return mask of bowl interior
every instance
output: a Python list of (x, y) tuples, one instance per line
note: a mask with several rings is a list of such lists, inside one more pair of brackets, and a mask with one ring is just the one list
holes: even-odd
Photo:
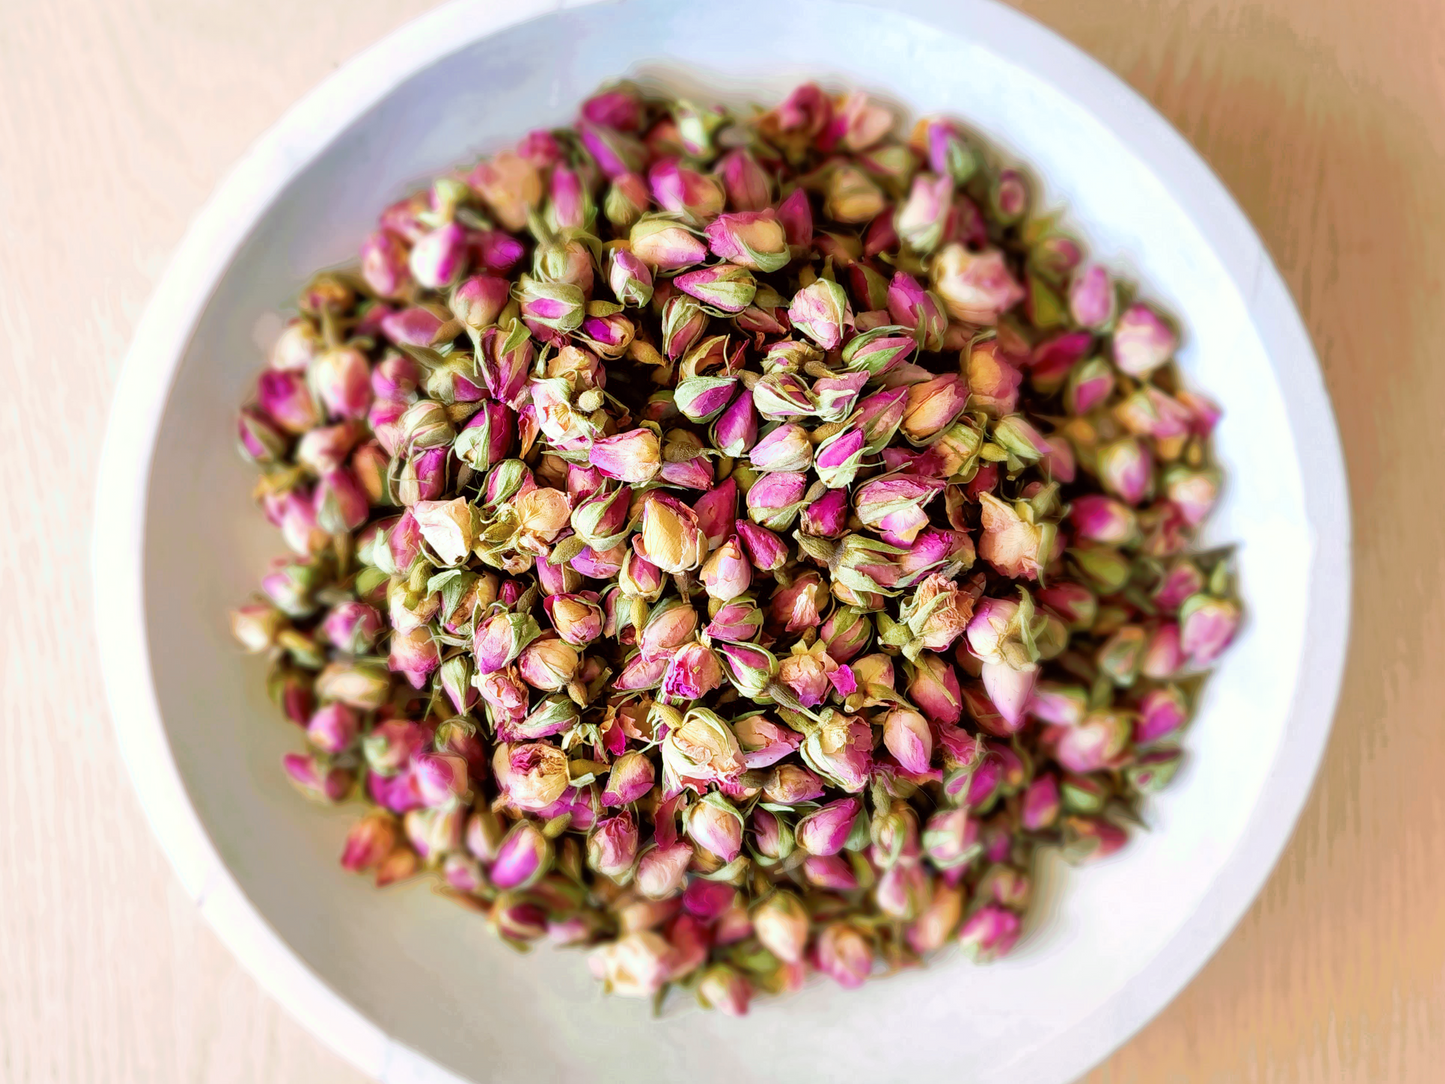
[[(388, 1034), (463, 1075), (481, 1080), (806, 1079), (894, 1080), (946, 1067), (956, 1081), (1070, 1079), (1165, 1003), (1231, 925), (1258, 882), (1229, 897), (1212, 894), (1261, 817), (1293, 817), (1303, 790), (1269, 806), (1301, 669), (1316, 559), (1302, 460), (1281, 380), (1279, 349), (1267, 349), (1251, 294), (1265, 257), (1247, 227), (1202, 167), (1171, 178), (1145, 162), (1132, 135), (1101, 119), (1111, 95), (1128, 93), (1106, 79), (1089, 105), (1045, 75), (990, 5), (966, 4), (936, 25), (847, 4), (734, 1), (724, 22), (703, 6), (638, 2), (560, 11), (462, 47), (398, 85), (293, 174), (219, 277), (186, 347), (159, 427), (148, 491), (143, 559), (148, 648), (160, 714), (187, 795), (230, 875), (267, 923), (312, 971)], [(848, 993), (824, 984), (740, 1020), (689, 1011), (656, 1022), (641, 1003), (600, 998), (580, 954), (543, 950), (523, 958), (491, 939), (480, 919), (416, 886), (379, 892), (335, 862), (351, 812), (323, 813), (296, 796), (277, 767), (300, 736), (277, 718), (262, 689), (260, 664), (240, 658), (227, 633), (226, 609), (247, 596), (280, 541), (247, 500), (253, 475), (232, 450), (231, 423), (295, 289), (318, 267), (348, 262), (381, 207), (436, 171), (513, 140), (532, 127), (564, 122), (595, 85), (624, 73), (646, 74), (729, 99), (772, 100), (804, 77), (876, 91), (911, 113), (945, 112), (963, 119), (1040, 178), (1044, 204), (1062, 207), (1095, 256), (1134, 279), (1187, 329), (1181, 360), (1194, 385), (1226, 406), (1216, 445), (1229, 479), (1210, 537), (1234, 543), (1250, 620), (1221, 665), (1186, 741), (1190, 757), (1174, 786), (1148, 808), (1150, 827), (1122, 855), (1081, 872), (1048, 865), (1042, 887), (1048, 904), (1014, 958), (982, 970), (955, 958)], [(1311, 364), (1304, 340), (1289, 365)]]

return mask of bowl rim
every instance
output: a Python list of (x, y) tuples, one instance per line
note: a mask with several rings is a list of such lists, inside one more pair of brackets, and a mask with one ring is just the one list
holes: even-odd
[[(250, 147), (193, 220), (137, 324), (112, 400), (96, 483), (91, 567), (101, 667), (115, 733), (145, 814), (183, 885), (218, 936), (276, 1000), (333, 1050), (384, 1084), (466, 1084), (463, 1078), (388, 1035), (310, 969), (259, 913), (234, 881), (190, 802), (171, 752), (152, 680), (143, 590), (147, 499), (155, 443), (175, 376), (211, 294), (255, 224), (291, 181), (360, 116), (417, 72), (482, 38), (522, 22), (571, 8), (627, 0), (452, 0), (391, 32), (325, 78)], [(1254, 229), (1214, 172), (1165, 118), (1119, 77), (1048, 28), (995, 0), (902, 0), (887, 8), (968, 36), (1050, 83), (1092, 111), (1159, 178), (1194, 221), (1232, 239), (1232, 258), (1224, 261), (1278, 374), (1296, 445), (1311, 452), (1300, 462), (1305, 504), (1315, 549), (1309, 592), (1310, 618), (1290, 713), (1272, 770), (1242, 839), (1184, 935), (1179, 935), (1096, 1012), (1021, 1065), (1019, 1079), (1070, 1080), (1107, 1056), (1172, 1001), (1223, 943), (1258, 894), (1295, 828), (1323, 756), (1339, 695), (1349, 628), (1351, 548), (1348, 486), (1338, 431), (1317, 359), (1292, 297)]]

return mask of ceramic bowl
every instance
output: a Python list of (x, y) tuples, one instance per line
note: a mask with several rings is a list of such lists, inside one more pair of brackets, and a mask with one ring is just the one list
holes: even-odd
[[(1331, 722), (1346, 640), (1350, 574), (1347, 495), (1337, 434), (1308, 335), (1261, 243), (1224, 188), (1176, 132), (1116, 77), (1045, 29), (988, 0), (910, 0), (887, 11), (829, 0), (732, 0), (725, 6), (635, 0), (579, 6), (463, 0), (408, 25), (336, 72), (255, 145), (196, 220), (141, 321), (117, 394), (100, 471), (94, 560), (99, 636), (115, 726), (147, 813), (185, 886), (219, 934), (276, 998), (335, 1049), (387, 1084), (446, 1081), (850, 1081), (1065, 1082), (1087, 1069), (1167, 1004), (1220, 944), (1263, 884), (1307, 796)], [(598, 83), (625, 74), (643, 75), (721, 98), (774, 100), (804, 78), (874, 91), (909, 111), (954, 114), (1028, 167), (1095, 256), (1130, 278), (1188, 329), (1180, 360), (1189, 380), (1225, 407), (1216, 445), (1229, 479), (1209, 540), (1233, 543), (1249, 621), (1212, 681), (1187, 739), (1188, 760), (1173, 786), (1146, 808), (1149, 825), (1120, 855), (1082, 870), (1046, 862), (1039, 887), (1046, 900), (1015, 956), (983, 968), (956, 957), (849, 992), (823, 983), (737, 1020), (695, 1011), (655, 1020), (641, 1002), (601, 998), (580, 953), (544, 950), (522, 957), (492, 939), (481, 919), (415, 885), (380, 892), (336, 863), (350, 811), (322, 812), (296, 795), (277, 763), (298, 741), (264, 696), (261, 662), (242, 656), (228, 635), (227, 608), (247, 596), (279, 541), (248, 500), (253, 474), (233, 450), (233, 411), (248, 393), (283, 308), (314, 268), (348, 262), (380, 208), (435, 172), (570, 116)]]

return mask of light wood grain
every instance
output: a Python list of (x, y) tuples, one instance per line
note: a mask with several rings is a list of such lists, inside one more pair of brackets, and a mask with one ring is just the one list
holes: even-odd
[[(1431, 0), (1025, 0), (1020, 6), (1094, 54), (1158, 105), (1218, 171), (1260, 231), (1296, 297), (1318, 348), (1343, 431), (1355, 506), (1356, 550), (1355, 632), (1344, 697), (1320, 782), (1281, 865), (1237, 932), (1182, 996), (1088, 1079), (1091, 1084), (1174, 1082), (1437, 1082), (1445, 1078), (1445, 726), (1438, 645), (1445, 641), (1445, 363), (1445, 184), (1445, 6)], [(415, 0), (6, 0), (0, 9), (0, 437), (7, 501), (0, 523), (0, 789), (5, 861), (0, 866), (0, 1079), (9, 1082), (349, 1082), (363, 1079), (283, 1014), (218, 943), (175, 882), (144, 821), (116, 753), (95, 665), (87, 563), (92, 479), (110, 391), (135, 319), (190, 217), (238, 154), (292, 102), (348, 56), (429, 5)]]

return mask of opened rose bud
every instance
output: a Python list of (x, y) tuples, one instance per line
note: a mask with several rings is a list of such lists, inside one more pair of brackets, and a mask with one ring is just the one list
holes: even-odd
[(941, 249), (934, 260), (931, 271), (931, 283), (952, 318), (973, 324), (992, 325), (997, 323), (1001, 315), (1024, 298), (1024, 290), (1010, 272), (1002, 252), (992, 248), (976, 254), (960, 244), (952, 243)]
[(1178, 336), (1153, 309), (1141, 302), (1128, 307), (1118, 318), (1112, 335), (1111, 348), (1115, 363), (1122, 372), (1138, 378), (1146, 377), (1170, 359), (1178, 346)]
[(854, 508), (865, 526), (890, 535), (901, 544), (911, 543), (928, 522), (927, 507), (944, 488), (943, 481), (896, 473), (878, 476), (861, 485), (854, 495)]

